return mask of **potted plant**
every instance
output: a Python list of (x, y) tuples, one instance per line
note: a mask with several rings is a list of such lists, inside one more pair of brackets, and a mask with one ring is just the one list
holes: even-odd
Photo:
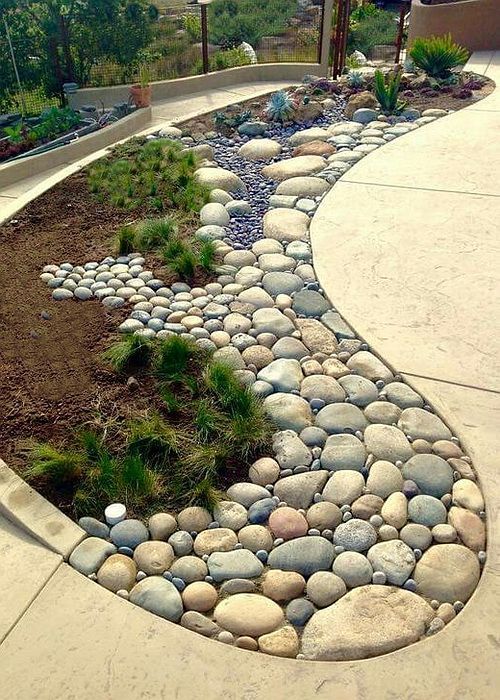
[(151, 104), (151, 99), (152, 89), (150, 83), (150, 74), (148, 66), (142, 63), (139, 67), (139, 83), (132, 85), (130, 89), (131, 98), (137, 108), (149, 107)]

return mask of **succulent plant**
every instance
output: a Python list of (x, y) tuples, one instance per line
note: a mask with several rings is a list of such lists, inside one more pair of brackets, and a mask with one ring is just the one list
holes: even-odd
[(282, 90), (272, 94), (267, 103), (265, 110), (266, 115), (270, 121), (276, 121), (285, 122), (291, 118), (296, 108), (296, 104), (289, 93), (283, 90)]
[(363, 87), (365, 83), (365, 79), (362, 73), (358, 71), (351, 70), (348, 74), (347, 79), (347, 84), (352, 88), (359, 88)]

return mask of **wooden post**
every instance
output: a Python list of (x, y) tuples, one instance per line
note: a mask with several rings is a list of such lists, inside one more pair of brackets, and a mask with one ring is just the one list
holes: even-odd
[(350, 0), (345, 0), (344, 18), (344, 22), (342, 40), (342, 50), (340, 64), (339, 69), (339, 73), (342, 73), (345, 65), (347, 49), (347, 45), (349, 29), (350, 9)]
[(203, 70), (205, 74), (209, 72), (208, 45), (208, 39), (207, 16), (207, 3), (200, 3), (201, 15), (201, 21), (202, 43), (202, 48)]
[(337, 78), (340, 72), (339, 69), (341, 50), (341, 39), (344, 14), (345, 0), (338, 0), (337, 5), (337, 18), (335, 32), (335, 41), (333, 65), (333, 70), (332, 74), (333, 80)]
[(400, 9), (400, 14), (399, 18), (398, 31), (396, 43), (396, 47), (395, 64), (399, 64), (403, 40), (404, 28), (404, 24), (405, 16), (409, 6), (406, 1), (401, 4)]

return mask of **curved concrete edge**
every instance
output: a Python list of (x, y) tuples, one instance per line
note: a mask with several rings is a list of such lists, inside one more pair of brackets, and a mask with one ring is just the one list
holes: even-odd
[(114, 123), (100, 130), (84, 136), (66, 145), (47, 152), (31, 156), (0, 165), (0, 189), (6, 188), (21, 180), (44, 172), (55, 167), (67, 164), (80, 159), (98, 150), (109, 146), (132, 135), (150, 123), (152, 115), (152, 109), (150, 107), (138, 110)]
[(49, 549), (67, 559), (77, 544), (87, 536), (85, 531), (32, 488), (0, 459), (0, 513)]

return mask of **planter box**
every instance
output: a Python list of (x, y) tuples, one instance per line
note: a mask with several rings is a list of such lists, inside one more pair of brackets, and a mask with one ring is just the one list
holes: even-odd
[[(51, 150), (19, 158), (0, 165), (0, 190), (6, 188), (19, 181), (52, 169), (58, 166), (65, 166), (101, 149), (144, 129), (151, 122), (151, 107), (138, 110), (114, 123), (96, 131), (89, 133), (66, 145), (55, 147)], [(63, 140), (68, 137), (61, 137), (55, 141)], [(87, 130), (92, 127), (87, 126), (82, 129)]]

